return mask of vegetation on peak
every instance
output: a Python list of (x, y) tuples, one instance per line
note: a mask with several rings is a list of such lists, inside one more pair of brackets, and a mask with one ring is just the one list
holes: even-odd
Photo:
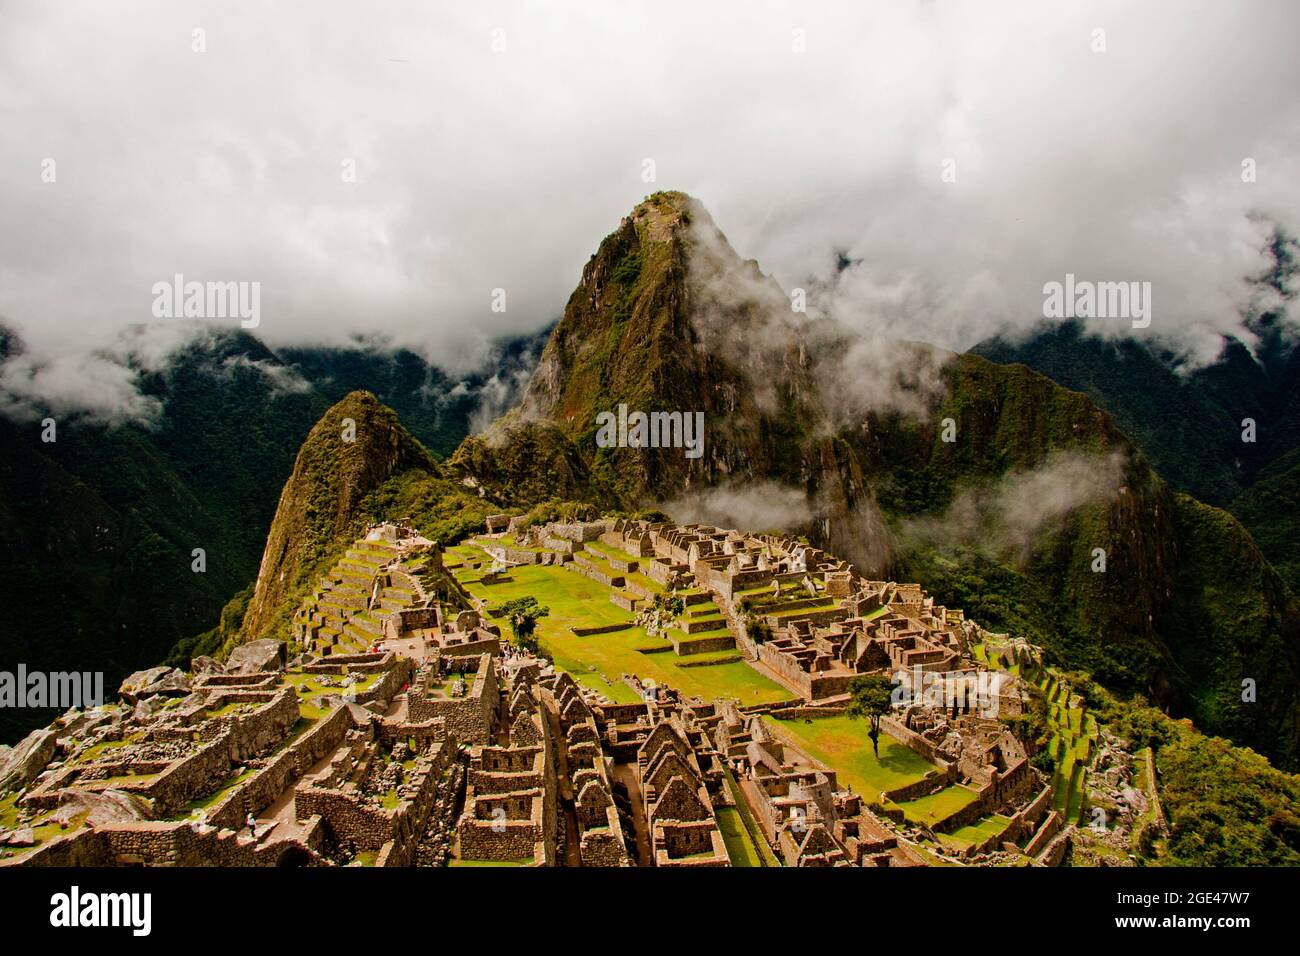
[(292, 610), (286, 599), (327, 569), (338, 545), (357, 537), (363, 500), (391, 477), (413, 467), (432, 471), (435, 462), (423, 446), (400, 425), (394, 412), (380, 403), (371, 392), (352, 392), (330, 408), (311, 431), (299, 451), (292, 474), (284, 488), (267, 539), (260, 569), (242, 628), (243, 640), (286, 636)]

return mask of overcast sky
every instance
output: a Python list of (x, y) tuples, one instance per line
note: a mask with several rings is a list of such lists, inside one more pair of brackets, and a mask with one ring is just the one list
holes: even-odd
[[(859, 328), (963, 349), (1005, 325), (1022, 328), (1042, 319), (1043, 283), (1064, 278), (1153, 282), (1153, 334), (1204, 361), (1214, 357), (1218, 333), (1238, 327), (1271, 222), (1300, 231), (1300, 5), (1274, 2), (955, 3), (493, 2), (83, 2), (0, 0), (0, 319), (19, 330), (31, 354), (0, 376), (0, 390), (74, 404), (131, 406), (131, 377), (121, 357), (154, 360), (194, 327), (181, 318), (123, 344), (123, 329), (151, 319), (152, 284), (172, 278), (261, 282), (261, 336), (271, 344), (344, 341), (355, 334), (412, 347), (453, 370), (473, 365), (492, 336), (534, 330), (557, 317), (595, 245), (641, 197), (657, 189), (684, 189), (703, 201), (737, 250), (790, 287), (822, 288), (811, 306)], [(860, 262), (826, 288), (837, 249)], [(507, 312), (490, 311), (494, 288), (506, 289)], [(1242, 160), (1255, 160), (1256, 182), (1242, 182)], [(656, 182), (644, 182), (645, 159), (654, 160)], [(1114, 320), (1101, 331), (1132, 332)]]

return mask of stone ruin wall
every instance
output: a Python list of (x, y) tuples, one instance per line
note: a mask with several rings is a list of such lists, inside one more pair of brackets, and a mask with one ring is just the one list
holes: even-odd
[(210, 825), (237, 830), (243, 826), (248, 813), (256, 813), (270, 804), (323, 758), (337, 748), (355, 724), (347, 707), (340, 705), (248, 780), (238, 786), (224, 799), (207, 813), (205, 819)]
[(410, 698), (408, 705), (408, 717), (411, 722), (418, 724), (441, 718), (445, 723), (446, 732), (467, 743), (485, 744), (490, 741), (499, 694), (496, 671), (488, 654), (472, 659), (477, 668), (469, 694), (461, 698)]
[(397, 656), (390, 651), (385, 652), (341, 655), (331, 655), (324, 659), (303, 665), (304, 673), (342, 676), (345, 665), (349, 673), (370, 673), (389, 669)]
[(951, 785), (960, 781), (960, 774), (955, 765), (950, 764), (937, 771), (928, 772), (921, 780), (882, 792), (882, 797), (896, 803), (906, 802), (928, 796)]
[(435, 663), (440, 663), (445, 660), (452, 662), (449, 667), (456, 669), (456, 662), (469, 658), (476, 659), (483, 654), (488, 654), (499, 657), (501, 645), (501, 639), (497, 637), (483, 639), (434, 648), (431, 660)]
[(393, 822), (389, 811), (364, 805), (357, 796), (338, 789), (310, 786), (302, 786), (296, 790), (294, 798), (294, 814), (299, 818), (318, 814), (327, 824), (337, 842), (350, 842), (363, 851), (377, 851), (393, 837)]
[(299, 819), (315, 815), (322, 817), (336, 841), (352, 843), (358, 850), (379, 852), (390, 842), (396, 843), (396, 850), (389, 850), (386, 859), (387, 865), (405, 865), (423, 829), (424, 820), (435, 799), (442, 772), (450, 762), (456, 749), (455, 740), (448, 739), (435, 746), (433, 752), (420, 755), (407, 783), (416, 791), (413, 797), (404, 799), (392, 810), (371, 806), (357, 793), (341, 789), (315, 786), (305, 782), (296, 789), (294, 797), (294, 812)]
[(479, 825), (462, 821), (458, 827), (462, 858), (471, 860), (510, 861), (529, 859), (536, 863), (551, 864), (540, 827), (529, 820), (507, 820), (496, 823), (497, 831), (493, 831), (492, 824), (496, 821), (481, 821)]
[[(122, 782), (112, 788), (153, 801), (154, 812), (161, 817), (171, 816), (193, 800), (217, 789), (230, 775), (238, 760), (253, 755), (247, 745), (260, 739), (267, 729), (260, 720), (242, 736), (237, 738), (237, 729), (231, 726), (219, 737), (172, 764), (152, 779), (140, 783)], [(77, 768), (70, 768), (31, 793), (22, 800), (24, 805), (43, 810), (55, 809), (61, 800), (63, 787), (76, 776)], [(282, 719), (275, 709), (267, 708), (266, 720)], [(291, 692), (294, 714), (293, 723), (297, 721), (296, 695)], [(284, 739), (287, 728), (276, 738)]]
[[(325, 842), (324, 831), (319, 817), (305, 821), (303, 843), (286, 841), (259, 844), (243, 838), (234, 830), (210, 828), (205, 832), (186, 822), (144, 822), (112, 825), (95, 829), (83, 828), (74, 834), (59, 836), (23, 858), (21, 864), (25, 866), (66, 867), (105, 867), (130, 864), (233, 867), (276, 866), (290, 853), (298, 854), (305, 848), (315, 854), (321, 854)], [(306, 862), (314, 862), (309, 853)]]
[(607, 522), (599, 521), (597, 522), (562, 523), (554, 523), (549, 526), (551, 534), (559, 538), (583, 544), (598, 540), (607, 530), (609, 526)]
[(409, 866), (413, 863), (418, 844), (439, 796), (444, 772), (454, 760), (458, 749), (455, 739), (449, 738), (434, 745), (433, 750), (419, 758), (407, 784), (416, 790), (413, 797), (402, 800), (392, 814), (393, 839), (381, 849), (375, 866)]
[(895, 740), (934, 763), (945, 769), (952, 761), (941, 753), (933, 743), (918, 733), (908, 728), (896, 718), (886, 715), (881, 718), (881, 729), (890, 735)]
[(223, 694), (216, 703), (221, 706), (242, 701), (265, 702), (264, 706), (248, 714), (236, 714), (218, 718), (205, 722), (200, 731), (201, 740), (211, 740), (226, 737), (230, 740), (233, 761), (240, 761), (262, 754), (279, 744), (288, 734), (300, 718), (298, 698), (295, 688), (286, 685), (269, 697), (266, 692), (231, 693)]
[(800, 667), (796, 661), (764, 642), (756, 645), (759, 661), (769, 667), (796, 689), (802, 697), (809, 700), (813, 699), (811, 675)]
[(443, 718), (436, 718), (420, 723), (384, 718), (376, 726), (376, 732), (381, 742), (391, 749), (397, 742), (414, 740), (418, 749), (424, 749), (431, 743), (435, 743), (448, 737)]
[[(729, 634), (724, 637), (689, 639), (685, 641), (674, 641), (674, 645), (680, 645), (677, 652), (679, 656), (688, 657), (692, 655), (710, 653), (718, 651), (733, 650), (735, 646), (734, 638)], [(711, 622), (698, 624), (701, 627), (717, 627)]]
[(362, 706), (377, 701), (385, 705), (411, 680), (412, 666), (411, 660), (404, 658), (398, 658), (398, 663), (367, 689), (354, 693), (354, 702)]
[(580, 854), (584, 866), (597, 867), (620, 867), (630, 865), (627, 856), (627, 852), (621, 840), (617, 838), (612, 830), (605, 828), (601, 829), (590, 829), (583, 832), (580, 843)]

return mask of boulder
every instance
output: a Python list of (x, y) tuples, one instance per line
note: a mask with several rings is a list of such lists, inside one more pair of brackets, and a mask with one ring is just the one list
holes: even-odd
[(7, 834), (6, 843), (12, 847), (33, 847), (36, 843), (34, 831), (29, 825), (13, 831)]
[(221, 663), (209, 656), (198, 656), (191, 661), (190, 668), (192, 674), (196, 677), (224, 673), (224, 667)]
[(252, 674), (284, 670), (288, 651), (285, 642), (271, 639), (260, 639), (240, 645), (233, 650), (227, 662), (226, 671), (232, 674)]
[(135, 672), (128, 676), (121, 684), (118, 692), (120, 697), (129, 703), (135, 704), (142, 690), (162, 679), (172, 668), (161, 666)]
[(158, 694), (169, 696), (186, 696), (192, 691), (188, 676), (181, 670), (172, 668), (155, 681), (137, 691), (137, 696), (141, 698)]
[(83, 737), (89, 734), (96, 729), (113, 720), (113, 712), (106, 708), (97, 708), (85, 711), (73, 708), (56, 720), (56, 725), (64, 728), (68, 736)]
[(53, 758), (56, 750), (56, 734), (52, 729), (42, 728), (32, 732), (7, 753), (0, 757), (0, 793), (23, 788), (36, 778)]
[(205, 705), (210, 695), (209, 691), (205, 689), (200, 689), (191, 693), (181, 701), (181, 703), (175, 708), (177, 714), (187, 714), (195, 711)]
[(55, 815), (55, 820), (70, 821), (82, 813), (87, 813), (86, 821), (92, 826), (103, 826), (111, 824), (135, 822), (152, 819), (152, 807), (147, 800), (137, 795), (111, 789), (97, 792), (72, 790), (64, 793)]

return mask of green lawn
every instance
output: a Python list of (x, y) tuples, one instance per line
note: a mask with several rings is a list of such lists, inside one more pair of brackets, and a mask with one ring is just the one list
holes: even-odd
[[(619, 678), (625, 672), (673, 686), (685, 694), (706, 698), (733, 697), (743, 704), (766, 703), (791, 699), (793, 695), (743, 662), (696, 668), (681, 668), (674, 665), (680, 660), (673, 653), (643, 654), (638, 648), (668, 646), (664, 640), (650, 637), (642, 627), (631, 627), (611, 633), (577, 637), (571, 628), (626, 623), (633, 617), (608, 599), (611, 589), (578, 573), (555, 566), (530, 565), (511, 568), (508, 582), (491, 585), (481, 584), (479, 573), (464, 566), (452, 570), (472, 595), (486, 599), (492, 606), (530, 594), (551, 611), (538, 622), (537, 634), (542, 645), (558, 665), (584, 684), (608, 693), (614, 699), (633, 700)], [(458, 557), (479, 559), (472, 547), (463, 545), (449, 550)]]
[(949, 834), (939, 834), (939, 839), (943, 842), (953, 845), (961, 849), (974, 844), (980, 844), (992, 837), (1003, 833), (1012, 820), (1008, 817), (995, 814), (981, 819), (977, 823), (958, 828)]
[(759, 867), (763, 865), (756, 848), (744, 824), (739, 811), (736, 807), (725, 806), (717, 809), (716, 814), (719, 826), (731, 864), (736, 867)]
[(765, 719), (794, 737), (802, 748), (817, 760), (836, 769), (841, 783), (850, 785), (854, 791), (871, 802), (879, 801), (881, 793), (922, 779), (927, 772), (936, 769), (928, 760), (882, 733), (879, 741), (880, 757), (876, 758), (867, 735), (869, 727), (866, 721), (837, 716), (816, 719), (811, 721)]
[(637, 703), (642, 698), (629, 686), (620, 680), (617, 675), (611, 675), (611, 680), (607, 681), (597, 672), (575, 672), (571, 671), (576, 681), (601, 693), (615, 703)]
[[(298, 672), (289, 672), (284, 677), (285, 682), (295, 687), (299, 697), (299, 708), (301, 716), (313, 720), (320, 719), (328, 714), (331, 710), (320, 705), (320, 698), (330, 695), (342, 695), (346, 688), (327, 686), (318, 682), (321, 675)], [(360, 677), (353, 686), (353, 693), (359, 693), (369, 688), (383, 676), (379, 671)], [(329, 675), (332, 680), (338, 679), (337, 675)]]
[(928, 826), (933, 826), (956, 811), (975, 801), (978, 796), (976, 791), (968, 787), (960, 785), (951, 785), (931, 795), (914, 800), (898, 804), (909, 821)]
[[(750, 845), (758, 854), (758, 863), (743, 864), (751, 866), (757, 865), (772, 867), (781, 866), (780, 862), (762, 834), (761, 829), (746, 802), (742, 791), (730, 770), (724, 769), (724, 777), (727, 788), (735, 804), (734, 810), (738, 815), (740, 824), (744, 830)], [(736, 864), (733, 857), (733, 865), (743, 865)], [(729, 856), (731, 851), (728, 844)], [(724, 842), (726, 837), (724, 830)]]

